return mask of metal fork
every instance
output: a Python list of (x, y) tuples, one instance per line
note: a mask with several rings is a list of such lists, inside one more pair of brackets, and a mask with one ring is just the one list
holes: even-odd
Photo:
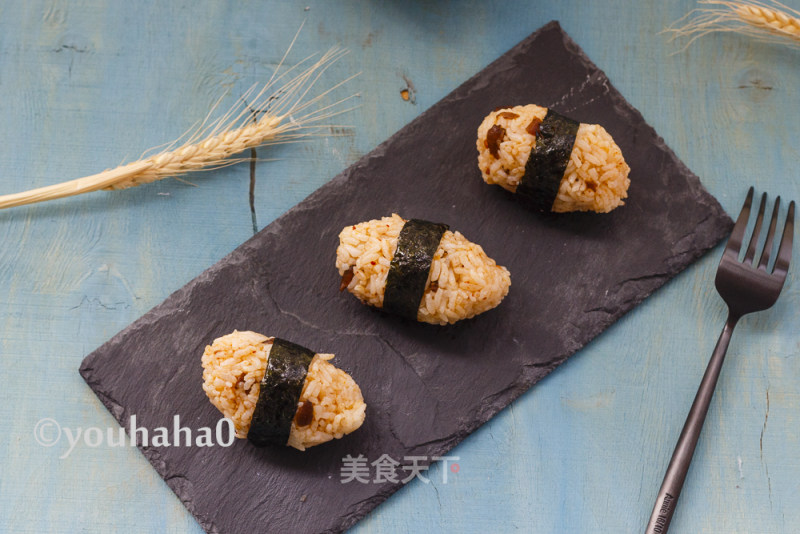
[(753, 232), (743, 260), (738, 260), (749, 218), (754, 191), (751, 187), (724, 251), (716, 274), (715, 287), (729, 308), (728, 318), (717, 343), (691, 408), (668, 467), (646, 530), (644, 534), (665, 534), (668, 530), (712, 398), (733, 330), (739, 319), (746, 314), (770, 308), (777, 300), (786, 279), (792, 251), (794, 212), (795, 202), (790, 202), (777, 257), (771, 273), (767, 269), (773, 244), (780, 201), (780, 196), (776, 200), (763, 250), (758, 263), (754, 261), (759, 236), (762, 226), (766, 202), (766, 193), (763, 194)]

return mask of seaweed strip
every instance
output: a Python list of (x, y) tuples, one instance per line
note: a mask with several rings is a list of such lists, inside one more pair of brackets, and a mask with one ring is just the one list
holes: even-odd
[(534, 210), (545, 212), (550, 212), (555, 200), (575, 142), (579, 123), (549, 109), (540, 125), (536, 137), (536, 143), (532, 149), (525, 168), (525, 172), (516, 190), (517, 198), (527, 207)]
[(267, 368), (261, 381), (258, 399), (252, 417), (247, 439), (255, 445), (260, 447), (268, 445), (286, 445), (288, 441), (292, 422), (297, 411), (299, 399), (305, 382), (308, 369), (315, 353), (303, 347), (282, 339), (274, 338), (272, 347), (269, 354)]
[(422, 299), (434, 256), (443, 235), (449, 228), (446, 224), (434, 223), (416, 219), (406, 221), (399, 235), (397, 245), (386, 280), (383, 305), (384, 310), (416, 321), (420, 303)]

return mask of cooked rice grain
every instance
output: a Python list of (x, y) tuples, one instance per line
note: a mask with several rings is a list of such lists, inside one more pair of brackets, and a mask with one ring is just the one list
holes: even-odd
[[(214, 406), (233, 422), (237, 437), (246, 438), (260, 390), (260, 382), (263, 377), (274, 338), (249, 331), (235, 332), (218, 338), (206, 348), (202, 357), (204, 390)], [(308, 401), (313, 405), (313, 419), (309, 425), (300, 428), (293, 421), (287, 445), (303, 450), (355, 431), (364, 422), (366, 406), (359, 387), (348, 374), (328, 362), (335, 356), (331, 354), (316, 354), (312, 360), (298, 404), (298, 408)]]
[[(507, 294), (510, 286), (510, 275), (505, 267), (498, 266), (494, 260), (488, 257), (480, 246), (469, 241), (461, 233), (446, 231), (434, 256), (425, 291), (417, 315), (418, 321), (434, 324), (451, 324), (462, 319), (467, 319), (497, 306)], [(406, 221), (397, 214), (346, 227), (339, 234), (340, 244), (337, 250), (336, 266), (342, 276), (351, 268), (354, 276), (346, 288), (364, 303), (382, 308), (386, 280), (396, 248), (399, 234)]]

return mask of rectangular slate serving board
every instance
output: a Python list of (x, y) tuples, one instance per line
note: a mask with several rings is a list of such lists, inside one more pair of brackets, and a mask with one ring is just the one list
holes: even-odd
[[(207, 532), (339, 532), (348, 528), (402, 486), (393, 483), (341, 484), (342, 457), (363, 454), (371, 463), (385, 453), (394, 458), (442, 455), (724, 237), (732, 224), (718, 203), (555, 22), (544, 26), (320, 189), (84, 359), (79, 372), (120, 424), (128, 428), (131, 414), (140, 428), (171, 427), (174, 414), (189, 428), (213, 427), (221, 416), (203, 393), (200, 357), (206, 343), (237, 328), (290, 339), (316, 351), (336, 353), (335, 363), (356, 379), (368, 405), (365, 425), (353, 434), (302, 453), (291, 448), (259, 449), (240, 439), (231, 447), (139, 447), (147, 458)], [(338, 293), (339, 277), (334, 265), (338, 231), (347, 225), (391, 214), (449, 223), (511, 271), (512, 287), (501, 306), (472, 320), (445, 327), (411, 323), (366, 307), (347, 293)], [(524, 210), (506, 191), (483, 184), (477, 167), (476, 130), (483, 117), (495, 107), (529, 103), (550, 107), (581, 122), (603, 124), (619, 144), (632, 170), (628, 204), (607, 215), (586, 214), (540, 215)]]

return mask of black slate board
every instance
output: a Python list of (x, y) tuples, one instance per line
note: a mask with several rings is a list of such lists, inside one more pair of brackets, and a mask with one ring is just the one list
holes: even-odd
[[(336, 362), (359, 382), (368, 406), (365, 425), (353, 435), (302, 453), (290, 448), (258, 449), (241, 439), (231, 447), (145, 447), (141, 450), (207, 532), (338, 532), (350, 526), (399, 488), (397, 484), (341, 484), (342, 457), (362, 454), (372, 461), (385, 454), (400, 460), (409, 455), (442, 455), (721, 239), (732, 222), (691, 173), (556, 23), (547, 24), (479, 73), (380, 146), (87, 357), (79, 372), (123, 427), (135, 413), (138, 427), (171, 427), (173, 414), (191, 429), (214, 425), (220, 416), (202, 392), (200, 356), (206, 343), (235, 329), (249, 329), (291, 340), (318, 351), (337, 353)], [(407, 322), (362, 305), (352, 296), (338, 293), (339, 279), (334, 263), (338, 232), (346, 225), (394, 213), (447, 223), (481, 246), (513, 275), (510, 294), (498, 309), (447, 328)], [(476, 166), (475, 134), (481, 119), (494, 107), (526, 103), (548, 106), (579, 121), (600, 123), (615, 137), (632, 169), (629, 203), (610, 214), (539, 215), (525, 210), (501, 189), (483, 184)]]

